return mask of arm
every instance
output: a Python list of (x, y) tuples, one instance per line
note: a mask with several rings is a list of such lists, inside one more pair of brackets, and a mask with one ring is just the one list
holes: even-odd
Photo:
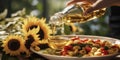
[(108, 7), (115, 6), (120, 6), (120, 0), (72, 0), (68, 2), (67, 5), (74, 4), (78, 2), (82, 2), (89, 3), (91, 4), (91, 8), (89, 8), (89, 9), (85, 11), (85, 14), (89, 13), (95, 10)]

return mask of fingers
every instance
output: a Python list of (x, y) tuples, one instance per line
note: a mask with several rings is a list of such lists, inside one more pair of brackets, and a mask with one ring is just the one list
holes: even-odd
[(97, 0), (92, 6), (91, 4), (91, 7), (85, 11), (84, 15), (86, 15), (90, 13), (95, 10), (96, 10), (107, 7), (108, 5), (105, 1), (101, 0)]
[(72, 4), (76, 4), (75, 3), (83, 1), (84, 0), (70, 0), (67, 4), (67, 6)]

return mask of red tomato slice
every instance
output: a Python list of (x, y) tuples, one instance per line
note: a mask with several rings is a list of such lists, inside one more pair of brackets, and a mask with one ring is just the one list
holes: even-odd
[(92, 48), (88, 46), (85, 47), (85, 48), (87, 52), (90, 52)]
[(67, 45), (69, 46), (64, 46), (64, 49), (65, 51), (70, 50), (73, 48), (71, 45)]
[(72, 41), (77, 40), (79, 40), (81, 38), (77, 36), (71, 39)]
[(67, 55), (67, 51), (62, 51), (61, 54), (62, 55), (64, 56)]
[(108, 53), (108, 51), (106, 50), (102, 50), (102, 54), (105, 55), (109, 54)]

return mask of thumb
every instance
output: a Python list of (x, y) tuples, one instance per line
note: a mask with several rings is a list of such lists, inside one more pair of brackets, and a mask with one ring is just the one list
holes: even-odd
[(87, 9), (84, 13), (84, 15), (86, 15), (94, 11), (95, 10), (96, 10), (106, 7), (106, 3), (102, 0), (98, 0), (92, 5), (91, 6), (91, 7)]

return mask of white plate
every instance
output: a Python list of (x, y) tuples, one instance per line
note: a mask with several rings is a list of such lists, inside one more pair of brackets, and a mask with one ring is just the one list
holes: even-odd
[[(31, 52), (32, 51), (37, 54), (42, 56), (50, 60), (106, 60), (111, 59), (119, 54), (117, 53), (110, 55), (103, 56), (91, 57), (72, 57), (62, 56), (52, 55), (48, 54), (44, 54), (40, 51), (35, 51), (35, 50), (31, 48)], [(81, 38), (86, 38), (95, 39), (106, 40), (111, 42), (115, 44), (119, 42), (120, 42), (120, 40), (118, 39), (111, 38), (107, 37), (97, 36), (83, 35), (76, 35), (74, 36), (79, 36)], [(66, 35), (62, 37), (69, 37), (67, 38), (72, 37), (73, 37), (73, 35)]]

